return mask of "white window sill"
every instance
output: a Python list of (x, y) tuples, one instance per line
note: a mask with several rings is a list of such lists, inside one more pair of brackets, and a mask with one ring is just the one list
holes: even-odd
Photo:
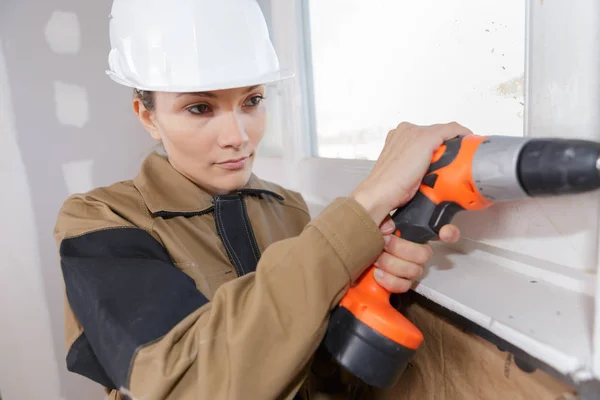
[[(520, 263), (493, 255), (478, 248), (478, 244), (465, 239), (456, 248), (441, 244), (434, 244), (435, 254), (427, 269), (426, 275), (415, 288), (416, 292), (450, 310), (470, 320), (526, 352), (530, 355), (576, 381), (584, 381), (593, 378), (592, 361), (592, 344), (594, 317), (594, 297), (579, 291), (567, 289), (544, 280), (544, 274), (536, 275), (535, 269), (523, 264), (519, 273), (515, 269)], [(594, 278), (591, 274), (587, 279), (592, 284)]]

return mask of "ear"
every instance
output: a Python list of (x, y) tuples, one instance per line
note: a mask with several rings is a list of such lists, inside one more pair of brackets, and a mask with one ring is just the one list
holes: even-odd
[(161, 140), (153, 113), (145, 108), (141, 99), (137, 98), (133, 98), (133, 107), (136, 114), (143, 127), (146, 129), (153, 139), (159, 141)]

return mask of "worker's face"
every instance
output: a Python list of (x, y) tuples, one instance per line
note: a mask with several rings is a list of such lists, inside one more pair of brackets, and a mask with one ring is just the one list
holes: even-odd
[(235, 191), (245, 185), (249, 180), (257, 148), (264, 134), (266, 123), (266, 110), (263, 102), (265, 87), (261, 86), (248, 87), (199, 93), (178, 93), (154, 92), (154, 111), (147, 111), (138, 99), (134, 100), (134, 107), (142, 123), (154, 139), (161, 141), (174, 168), (213, 195)]

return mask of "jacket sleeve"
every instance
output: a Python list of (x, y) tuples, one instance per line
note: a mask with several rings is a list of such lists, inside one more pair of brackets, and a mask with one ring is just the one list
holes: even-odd
[[(76, 367), (77, 357), (70, 367), (110, 388), (127, 390), (137, 399), (291, 399), (308, 373), (309, 361), (323, 338), (329, 314), (347, 288), (382, 251), (384, 242), (379, 229), (361, 206), (353, 200), (339, 198), (318, 217), (311, 221), (298, 236), (275, 243), (267, 248), (260, 259), (256, 272), (241, 277), (221, 286), (210, 301), (197, 290), (194, 281), (172, 264), (169, 255), (157, 239), (145, 230), (132, 225), (115, 215), (107, 228), (84, 231), (75, 229), (71, 232), (56, 231), (68, 303), (84, 331), (74, 345), (82, 358)], [(59, 217), (65, 226), (81, 226), (105, 212), (89, 210), (102, 205), (85, 205), (78, 214), (62, 210)]]

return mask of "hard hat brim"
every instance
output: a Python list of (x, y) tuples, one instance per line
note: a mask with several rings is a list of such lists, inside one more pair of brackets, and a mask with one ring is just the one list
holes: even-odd
[(106, 74), (115, 82), (119, 84), (140, 90), (151, 91), (156, 91), (184, 93), (193, 92), (212, 91), (247, 87), (273, 83), (294, 77), (295, 73), (289, 69), (281, 69), (281, 70), (250, 79), (242, 80), (234, 80), (219, 82), (212, 82), (205, 85), (179, 85), (168, 84), (163, 86), (149, 85), (139, 82), (133, 82), (117, 74), (110, 70), (106, 70)]

